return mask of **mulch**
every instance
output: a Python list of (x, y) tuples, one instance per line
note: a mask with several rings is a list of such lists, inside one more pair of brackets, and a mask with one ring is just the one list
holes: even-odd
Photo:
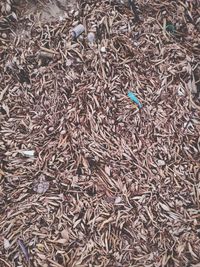
[[(15, 6), (17, 19), (2, 15), (1, 20), (0, 40), (1, 44), (0, 57), (0, 266), (86, 267), (128, 267), (132, 266), (159, 267), (169, 266), (200, 267), (200, 62), (200, 26), (198, 1), (140, 0), (137, 9), (140, 20), (135, 22), (133, 12), (127, 5), (109, 1), (85, 0), (74, 10), (65, 11), (65, 17), (40, 23), (39, 16), (20, 14), (20, 6)], [(76, 39), (72, 38), (71, 31), (79, 23), (84, 24), (85, 32)], [(143, 106), (139, 108), (127, 95), (129, 91), (133, 92)], [(93, 31), (95, 38), (94, 42), (88, 42), (86, 35)]]

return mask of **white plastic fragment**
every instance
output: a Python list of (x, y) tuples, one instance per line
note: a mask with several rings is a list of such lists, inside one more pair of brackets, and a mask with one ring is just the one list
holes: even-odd
[(122, 199), (119, 195), (115, 200), (115, 204), (119, 204), (122, 200)]
[(163, 160), (158, 160), (157, 163), (158, 166), (165, 166), (165, 161)]
[(48, 189), (49, 187), (49, 182), (47, 181), (43, 181), (41, 180), (40, 182), (34, 185), (33, 189), (36, 193), (41, 194), (45, 193)]
[(95, 39), (95, 34), (93, 32), (89, 32), (87, 36), (87, 39), (89, 43), (94, 43)]
[(20, 151), (20, 152), (23, 156), (30, 157), (34, 157), (35, 151), (33, 150), (23, 150), (25, 151)]
[(101, 47), (100, 51), (103, 53), (105, 53), (106, 52), (106, 48), (105, 47)]
[(71, 66), (73, 62), (72, 60), (68, 59), (66, 59), (65, 64), (67, 66)]
[(15, 12), (12, 12), (11, 14), (13, 19), (14, 18), (16, 20), (17, 20), (17, 16)]
[(72, 37), (75, 38), (76, 38), (82, 34), (85, 30), (84, 26), (81, 24), (77, 25), (72, 31)]
[(8, 239), (4, 238), (4, 249), (6, 249), (6, 250), (10, 248), (11, 245)]

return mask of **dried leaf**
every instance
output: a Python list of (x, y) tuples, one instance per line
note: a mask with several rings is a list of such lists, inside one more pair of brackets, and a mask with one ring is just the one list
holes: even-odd
[(55, 243), (62, 244), (63, 245), (68, 243), (68, 240), (67, 240), (63, 238), (64, 239), (59, 239), (53, 242)]
[(159, 204), (163, 210), (168, 211), (166, 212), (170, 212), (170, 209), (167, 205), (160, 202)]
[(68, 230), (64, 229), (65, 230), (62, 230), (61, 234), (62, 238), (68, 241), (69, 239), (69, 235)]
[(196, 94), (197, 92), (197, 87), (195, 82), (194, 75), (192, 79), (188, 81), (188, 85), (187, 83), (189, 90), (192, 92), (190, 93)]
[(6, 87), (2, 90), (1, 89), (0, 96), (0, 103), (3, 99), (4, 95), (8, 89), (8, 86)]
[(184, 250), (185, 248), (185, 243), (178, 245), (177, 250), (179, 256), (180, 258), (180, 256)]
[(105, 166), (105, 170), (106, 174), (108, 174), (109, 177), (111, 173), (111, 169), (110, 166)]
[(7, 104), (3, 102), (2, 107), (5, 111), (8, 117), (10, 117), (10, 115), (9, 108)]
[(192, 244), (188, 243), (188, 248), (190, 253), (194, 258), (198, 259), (198, 257), (193, 250), (191, 245)]
[(42, 260), (46, 260), (46, 256), (44, 254), (38, 253), (37, 252), (37, 256)]

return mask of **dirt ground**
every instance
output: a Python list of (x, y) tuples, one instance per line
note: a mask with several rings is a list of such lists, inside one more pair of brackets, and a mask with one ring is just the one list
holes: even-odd
[(50, 0), (42, 1), (31, 1), (21, 0), (21, 2), (17, 5), (21, 8), (19, 10), (21, 14), (20, 13), (21, 16), (34, 14), (36, 18), (38, 15), (38, 20), (43, 23), (53, 21), (61, 20), (67, 12), (72, 12), (76, 9), (77, 11), (77, 1), (73, 0), (66, 0), (48, 1)]
[[(135, 8), (118, 1), (69, 1), (65, 0), (47, 1), (28, 1), (11, 2), (9, 12), (1, 12), (0, 23), (0, 266), (20, 267), (24, 266), (61, 267), (196, 267), (200, 267), (200, 65), (200, 20), (199, 1), (183, 1), (138, 0)], [(77, 38), (73, 38), (72, 32), (77, 30), (76, 25), (83, 30)]]

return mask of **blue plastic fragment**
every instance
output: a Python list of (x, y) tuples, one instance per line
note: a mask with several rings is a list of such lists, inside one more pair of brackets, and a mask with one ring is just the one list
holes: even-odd
[(142, 108), (142, 105), (138, 99), (135, 95), (135, 94), (130, 91), (128, 93), (128, 97), (134, 102), (137, 104), (139, 108)]

